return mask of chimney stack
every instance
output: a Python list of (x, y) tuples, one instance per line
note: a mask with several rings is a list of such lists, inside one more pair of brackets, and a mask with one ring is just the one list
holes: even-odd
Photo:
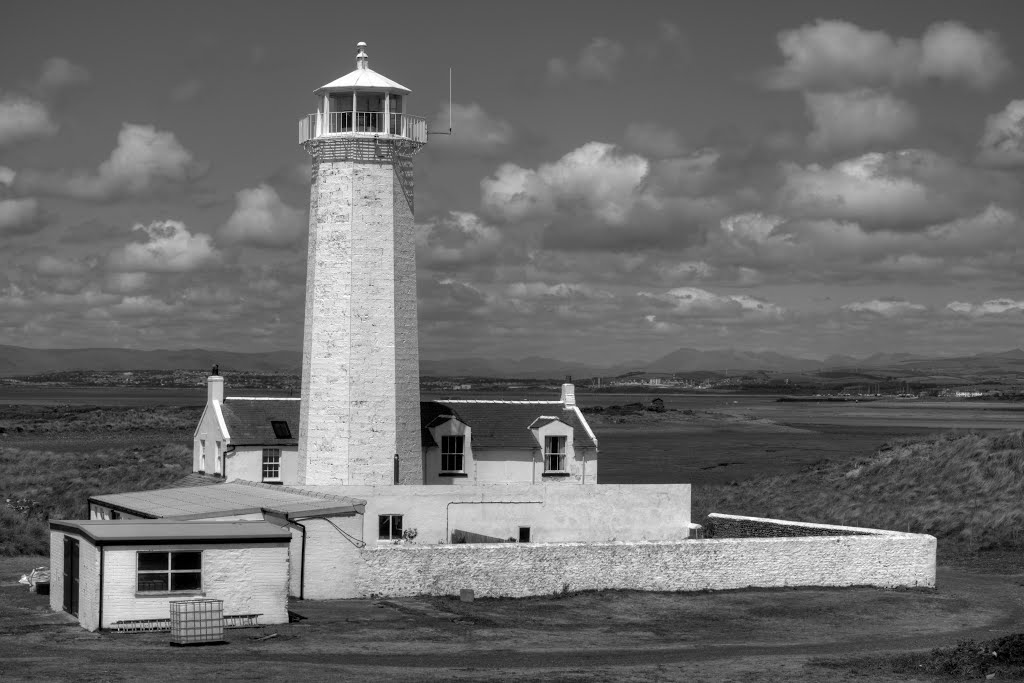
[(561, 400), (566, 408), (574, 407), (576, 406), (575, 395), (575, 386), (571, 383), (564, 383), (562, 386)]
[(212, 375), (207, 378), (208, 393), (207, 398), (209, 403), (214, 401), (223, 402), (224, 396), (224, 380), (223, 376), (216, 375)]

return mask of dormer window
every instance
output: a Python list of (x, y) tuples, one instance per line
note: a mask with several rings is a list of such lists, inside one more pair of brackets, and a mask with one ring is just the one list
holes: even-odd
[(465, 437), (461, 435), (454, 436), (441, 436), (441, 448), (442, 472), (462, 472), (464, 464), (464, 445)]
[(276, 438), (281, 439), (291, 439), (292, 435), (287, 421), (271, 421), (271, 425), (273, 429)]
[(561, 472), (565, 471), (565, 458), (566, 436), (547, 436), (545, 439), (545, 472)]

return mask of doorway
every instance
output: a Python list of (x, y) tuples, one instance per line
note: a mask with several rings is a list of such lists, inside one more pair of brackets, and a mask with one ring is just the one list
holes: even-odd
[(79, 541), (65, 535), (64, 540), (63, 595), (63, 610), (78, 617), (79, 603)]

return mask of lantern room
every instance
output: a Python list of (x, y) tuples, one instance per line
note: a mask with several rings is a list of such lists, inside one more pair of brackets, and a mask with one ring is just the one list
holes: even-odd
[(330, 138), (338, 136), (360, 136), (402, 138), (421, 144), (426, 142), (426, 121), (421, 117), (411, 116), (405, 113), (406, 102), (411, 90), (369, 68), (365, 42), (359, 42), (357, 46), (356, 69), (314, 91), (317, 98), (317, 111), (300, 120), (300, 145), (314, 138)]

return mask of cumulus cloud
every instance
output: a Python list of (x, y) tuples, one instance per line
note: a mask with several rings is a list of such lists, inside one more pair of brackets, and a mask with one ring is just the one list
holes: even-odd
[(241, 190), (236, 195), (236, 208), (227, 221), (218, 232), (218, 236), (227, 242), (260, 247), (282, 247), (298, 243), (307, 227), (306, 211), (289, 206), (283, 202), (277, 192), (268, 185), (262, 184), (255, 188)]
[(45, 105), (33, 99), (11, 93), (0, 94), (0, 147), (27, 140), (37, 138), (51, 136), (57, 132), (59, 127), (52, 119), (49, 111)]
[(476, 155), (488, 155), (500, 150), (513, 141), (515, 132), (508, 122), (491, 116), (477, 103), (464, 104), (452, 103), (450, 110), (448, 103), (444, 103), (431, 125), (431, 130), (446, 130), (451, 120), (454, 134), (441, 142), (445, 150), (454, 150)]
[(868, 313), (889, 318), (907, 316), (923, 312), (927, 310), (926, 306), (903, 300), (885, 300), (875, 299), (867, 301), (854, 302), (840, 306), (842, 310), (858, 313)]
[(147, 273), (181, 273), (194, 271), (204, 266), (218, 263), (222, 257), (215, 248), (209, 235), (191, 233), (182, 222), (170, 220), (152, 222), (147, 225), (137, 224), (132, 229), (147, 236), (146, 241), (128, 244), (111, 252), (107, 260), (108, 267), (115, 271)]
[(12, 187), (24, 194), (44, 194), (69, 197), (87, 201), (108, 201), (128, 197), (142, 197), (181, 187), (201, 174), (203, 169), (194, 159), (192, 153), (181, 145), (172, 132), (156, 130), (153, 126), (124, 123), (118, 137), (118, 142), (109, 159), (103, 162), (95, 172), (44, 172), (27, 170), (16, 173)]
[(663, 293), (640, 292), (640, 298), (654, 303), (656, 311), (647, 316), (648, 322), (663, 321), (667, 318), (714, 318), (737, 319), (778, 319), (786, 314), (786, 309), (774, 303), (747, 295), (721, 295), (699, 288), (683, 287), (673, 289)]
[(743, 268), (760, 273), (772, 280), (792, 282), (811, 281), (887, 280), (925, 277), (941, 280), (972, 278), (1014, 277), (1024, 261), (1024, 253), (1019, 249), (1020, 219), (1015, 213), (991, 204), (977, 214), (930, 226), (921, 231), (867, 230), (853, 221), (793, 219), (756, 212), (732, 215), (722, 220), (717, 230), (711, 231), (700, 253), (720, 273), (727, 273), (738, 279)]
[(1004, 110), (988, 117), (982, 137), (979, 143), (979, 163), (1001, 167), (1015, 167), (1024, 165), (1024, 100), (1014, 100), (1007, 104)]
[(15, 234), (25, 234), (34, 232), (43, 226), (43, 222), (39, 205), (35, 198), (24, 198), (22, 199), (0, 199), (0, 237)]
[(620, 43), (603, 37), (596, 37), (582, 49), (576, 59), (570, 60), (560, 57), (552, 58), (547, 64), (547, 77), (550, 83), (559, 83), (572, 78), (597, 81), (610, 81), (615, 75), (619, 64), (625, 56), (626, 49)]
[(859, 149), (877, 143), (891, 143), (901, 139), (916, 127), (917, 114), (910, 104), (889, 94), (863, 89), (838, 93), (805, 93), (805, 102), (813, 124), (813, 130), (808, 138), (808, 144), (813, 148), (824, 151)]
[(894, 37), (884, 32), (865, 29), (846, 21), (819, 20), (815, 23), (780, 32), (776, 40), (786, 62), (766, 74), (765, 85), (775, 89), (839, 90), (884, 86), (895, 87), (917, 83), (932, 78), (961, 83), (978, 88), (989, 87), (1005, 75), (1011, 68), (999, 40), (993, 33), (977, 31), (956, 22), (935, 23), (928, 27), (921, 38)]
[(51, 94), (69, 87), (87, 83), (92, 77), (86, 68), (75, 64), (63, 57), (52, 57), (45, 61), (36, 87), (42, 94)]
[(496, 228), (487, 224), (474, 214), (466, 212), (450, 212), (445, 216), (418, 224), (416, 235), (418, 263), (426, 267), (440, 267), (445, 268), (455, 265), (487, 263), (493, 261), (501, 244), (501, 232)]
[(825, 167), (814, 164), (804, 167), (788, 163), (783, 165), (784, 182), (780, 192), (781, 205), (792, 215), (809, 218), (855, 221), (868, 228), (915, 229), (955, 217), (962, 209), (943, 185), (958, 175), (953, 163), (932, 153), (919, 150), (905, 150), (891, 153), (870, 153)]
[[(685, 186), (707, 171), (703, 164), (655, 165), (640, 155), (624, 152), (606, 143), (590, 142), (554, 162), (542, 164), (535, 170), (504, 163), (493, 175), (481, 181), (483, 207), (490, 216), (505, 223), (537, 222), (545, 227), (544, 242), (548, 247), (569, 249), (630, 248), (658, 243), (685, 244), (699, 239), (703, 224), (718, 217), (723, 210), (719, 198), (710, 195), (686, 196)], [(682, 177), (672, 177), (672, 168)]]
[(652, 158), (674, 157), (684, 154), (685, 146), (678, 131), (653, 123), (630, 123), (627, 127), (624, 138), (625, 146), (629, 149)]
[(975, 317), (1010, 315), (1019, 315), (1024, 313), (1024, 301), (1015, 300), (1007, 298), (999, 298), (985, 301), (979, 304), (974, 304), (969, 302), (953, 301), (946, 305), (947, 310), (960, 314)]

